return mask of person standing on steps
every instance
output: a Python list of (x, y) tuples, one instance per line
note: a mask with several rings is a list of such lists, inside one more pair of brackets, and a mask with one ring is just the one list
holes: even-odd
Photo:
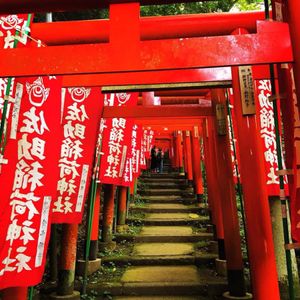
[(157, 163), (157, 153), (155, 144), (151, 150), (151, 171), (152, 173), (156, 173)]
[(163, 156), (163, 153), (161, 148), (159, 148), (157, 152), (157, 159), (156, 157), (157, 165), (157, 171), (158, 173), (162, 173)]

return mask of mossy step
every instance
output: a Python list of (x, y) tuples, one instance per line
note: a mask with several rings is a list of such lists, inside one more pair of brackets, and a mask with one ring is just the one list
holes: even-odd
[[(190, 214), (180, 213), (176, 213), (181, 216), (176, 217), (167, 219), (162, 216), (160, 217), (157, 215), (167, 215), (163, 213), (159, 213), (155, 214), (153, 213), (148, 215), (151, 217), (146, 217), (142, 219), (140, 218), (136, 218), (132, 217), (127, 219), (127, 223), (130, 224), (141, 224), (151, 226), (180, 226), (184, 225), (203, 224), (208, 224), (210, 221), (208, 217), (200, 217), (195, 214), (191, 214), (197, 216), (197, 218), (194, 218), (184, 217), (184, 215), (192, 215)], [(155, 215), (152, 217), (149, 215)]]
[(132, 211), (139, 212), (151, 213), (152, 212), (160, 213), (177, 212), (189, 212), (194, 213), (205, 214), (209, 211), (208, 210), (207, 206), (202, 204), (191, 205), (187, 205), (179, 203), (148, 203), (141, 206), (135, 206), (133, 203), (130, 207), (131, 212)]
[(156, 296), (152, 295), (150, 296), (118, 296), (113, 298), (113, 300), (207, 300), (207, 297), (196, 296), (184, 296), (186, 295), (180, 296)]
[(99, 294), (108, 293), (113, 296), (145, 296), (149, 295), (164, 296), (173, 296), (184, 295), (189, 296), (193, 295), (202, 296), (206, 296), (210, 299), (217, 295), (221, 295), (226, 290), (227, 286), (225, 278), (216, 276), (211, 270), (203, 269), (198, 269), (194, 266), (134, 266), (127, 268), (121, 279), (121, 281), (117, 283), (109, 282), (96, 282), (88, 285), (88, 292), (92, 291)]
[(162, 178), (156, 177), (146, 177), (142, 178), (139, 178), (140, 182), (149, 183), (158, 183), (162, 182), (173, 183), (181, 184), (181, 183), (185, 184), (187, 183), (187, 179), (179, 177), (175, 178), (176, 177), (170, 178), (166, 178), (160, 177)]
[(188, 255), (178, 256), (174, 255), (170, 256), (126, 256), (113, 257), (107, 256), (102, 258), (102, 265), (111, 265), (111, 263), (120, 266), (133, 265), (137, 266), (148, 265), (193, 265), (203, 266), (213, 264), (215, 260), (218, 256), (217, 254), (209, 253), (205, 253), (200, 255)]
[(141, 196), (141, 201), (145, 202), (146, 203), (189, 203), (191, 204), (196, 203), (198, 202), (195, 196), (191, 197), (190, 195), (184, 196), (176, 195), (173, 195), (169, 196)]
[(139, 189), (138, 192), (141, 195), (154, 195), (152, 196), (158, 195), (156, 196), (163, 195), (179, 195), (183, 196), (187, 195), (192, 196), (194, 195), (193, 190), (192, 188), (180, 189), (176, 188), (170, 189), (151, 188), (147, 188), (145, 189), (140, 191)]
[[(183, 242), (181, 243), (189, 242), (193, 242), (193, 243), (205, 240), (206, 241), (212, 240), (214, 235), (210, 233), (206, 233), (202, 232), (204, 233), (190, 234), (185, 234), (179, 235), (176, 233), (171, 233), (167, 235), (144, 234), (135, 235), (123, 234), (117, 234), (116, 233), (115, 238), (117, 242), (126, 241), (139, 243), (152, 242), (158, 243), (167, 242)], [(164, 226), (150, 226), (153, 227), (166, 227)]]
[(142, 186), (145, 188), (153, 188), (168, 189), (173, 188), (182, 189), (180, 190), (185, 189), (190, 187), (189, 184), (185, 183), (181, 182), (183, 183), (171, 182), (166, 182), (157, 181), (153, 182), (141, 183), (141, 187)]

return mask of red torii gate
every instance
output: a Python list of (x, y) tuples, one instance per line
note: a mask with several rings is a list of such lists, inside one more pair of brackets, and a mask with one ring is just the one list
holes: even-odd
[[(162, 40), (142, 40), (140, 34), (139, 3), (123, 4), (123, 1), (118, 1), (118, 4), (110, 4), (110, 19), (109, 42), (97, 44), (58, 46), (51, 46), (40, 48), (1, 50), (0, 76), (10, 76), (45, 75), (49, 74), (58, 75), (70, 75), (78, 74), (78, 85), (84, 85), (83, 74), (94, 74), (86, 76), (86, 81), (95, 82), (99, 85), (106, 80), (105, 85), (122, 84), (122, 75), (132, 76), (126, 84), (149, 84), (149, 78), (142, 81), (137, 78), (150, 75), (155, 76), (161, 75), (163, 79), (151, 83), (156, 84), (174, 82), (171, 78), (175, 71), (177, 76), (182, 72), (187, 72), (184, 82), (195, 82), (191, 75), (197, 76), (194, 70), (198, 68), (204, 68), (258, 64), (289, 62), (293, 61), (291, 46), (287, 24), (262, 21), (257, 22), (257, 33), (234, 36), (229, 35), (209, 37), (177, 38)], [(87, 1), (83, 4), (72, 1), (63, 1), (59, 3), (55, 1), (43, 2), (42, 6), (36, 0), (32, 0), (22, 8), (34, 11), (43, 9), (48, 10), (66, 9), (68, 7), (93, 7), (98, 6), (97, 1)], [(8, 4), (1, 4), (0, 12), (6, 13), (15, 8), (19, 1), (15, 1)], [(127, 43), (126, 50), (120, 55), (119, 50)], [(221, 86), (221, 82), (216, 82), (214, 86)], [(278, 43), (278, 36), (281, 36), (281, 44)], [(141, 3), (154, 4), (149, 1)], [(210, 78), (209, 82), (215, 82)], [(111, 76), (109, 81), (107, 76)]]

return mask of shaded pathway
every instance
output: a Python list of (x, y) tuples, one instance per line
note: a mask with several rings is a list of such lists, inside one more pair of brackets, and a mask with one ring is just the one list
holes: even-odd
[(207, 230), (209, 220), (205, 206), (197, 204), (193, 191), (184, 178), (175, 173), (166, 174), (156, 174), (144, 175), (140, 178), (139, 191), (139, 200), (136, 204), (131, 204), (130, 209), (131, 213), (127, 222), (143, 224), (141, 230), (134, 238), (134, 243), (131, 255), (126, 259), (129, 264), (118, 283), (118, 289), (110, 289), (111, 294), (117, 295), (112, 299), (216, 299), (214, 295), (220, 295), (226, 288), (225, 279), (216, 275), (211, 267), (217, 255), (207, 252), (208, 242), (214, 238)]

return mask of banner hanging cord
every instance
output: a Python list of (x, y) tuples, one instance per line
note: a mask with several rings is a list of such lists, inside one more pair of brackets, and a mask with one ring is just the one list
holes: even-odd
[[(98, 173), (100, 166), (100, 162), (102, 147), (102, 140), (101, 136), (100, 125), (99, 128), (99, 136), (98, 145), (96, 146), (94, 162), (94, 166), (92, 178), (91, 183), (89, 205), (88, 225), (87, 230), (87, 238), (85, 250), (85, 261), (83, 281), (82, 292), (83, 295), (86, 295), (87, 289), (87, 281), (88, 265), (90, 249), (91, 239), (91, 235), (93, 219), (93, 215), (95, 203), (98, 184), (97, 181)], [(103, 118), (103, 108), (102, 111), (100, 118), (100, 123), (101, 125), (101, 121)]]
[[(246, 221), (245, 216), (244, 201), (243, 196), (242, 187), (240, 179), (240, 175), (238, 165), (237, 155), (235, 138), (234, 133), (233, 126), (232, 113), (231, 109), (227, 89), (226, 91), (227, 107), (229, 119), (230, 132), (232, 143), (233, 152), (234, 158), (234, 164), (237, 180), (237, 189), (241, 211), (244, 233), (246, 245), (248, 240), (247, 238)], [(248, 248), (246, 246), (247, 257), (249, 258)]]

